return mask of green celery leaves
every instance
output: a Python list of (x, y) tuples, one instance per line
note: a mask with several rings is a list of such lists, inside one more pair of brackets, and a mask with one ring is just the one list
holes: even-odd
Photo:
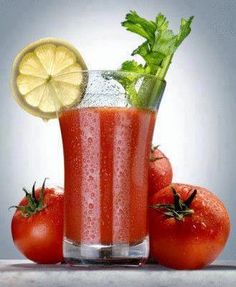
[(182, 18), (181, 21), (179, 33), (175, 35), (172, 30), (169, 29), (169, 23), (164, 15), (160, 13), (156, 17), (155, 21), (150, 21), (145, 19), (141, 17), (134, 11), (130, 11), (126, 16), (125, 21), (121, 23), (127, 30), (137, 34), (146, 39), (139, 47), (132, 52), (132, 56), (137, 55), (141, 56), (146, 64), (139, 64), (134, 61), (127, 61), (122, 64), (121, 70), (130, 71), (140, 73), (141, 70), (145, 74), (150, 74), (158, 76), (162, 81), (165, 76), (174, 53), (179, 46), (188, 35), (191, 31), (191, 25), (193, 18), (193, 16), (186, 20), (187, 19)]
[[(164, 15), (160, 13), (156, 16), (155, 20), (148, 20), (139, 16), (136, 11), (131, 11), (125, 16), (125, 21), (121, 23), (127, 30), (136, 34), (145, 39), (145, 41), (133, 51), (131, 55), (134, 56), (138, 55), (143, 59), (143, 63), (139, 63), (134, 60), (130, 60), (123, 62), (119, 71), (122, 72), (131, 72), (118, 75), (113, 75), (113, 79), (119, 82), (124, 88), (129, 101), (132, 106), (143, 108), (150, 106), (150, 100), (153, 104), (158, 102), (163, 92), (163, 84), (162, 80), (164, 80), (174, 54), (177, 49), (183, 41), (191, 32), (191, 24), (193, 20), (193, 16), (188, 19), (181, 18), (180, 28), (178, 34), (169, 29), (169, 23)], [(137, 85), (141, 77), (143, 77), (142, 83), (137, 91)], [(144, 75), (152, 75), (157, 77), (153, 79), (152, 80)], [(155, 89), (155, 95), (152, 91), (153, 86)]]

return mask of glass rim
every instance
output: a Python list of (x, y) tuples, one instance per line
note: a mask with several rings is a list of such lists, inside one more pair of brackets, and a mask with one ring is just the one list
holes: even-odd
[(132, 75), (143, 76), (149, 78), (156, 79), (165, 84), (166, 84), (166, 80), (162, 79), (161, 79), (155, 75), (151, 74), (139, 73), (131, 71), (116, 70), (112, 69), (88, 69), (84, 70), (80, 70), (81, 73), (99, 73), (106, 72), (115, 73), (128, 74)]

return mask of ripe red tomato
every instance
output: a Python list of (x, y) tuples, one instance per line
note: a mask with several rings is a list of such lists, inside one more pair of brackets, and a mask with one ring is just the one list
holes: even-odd
[(222, 202), (212, 193), (205, 188), (183, 184), (172, 184), (153, 195), (151, 199), (151, 207), (149, 212), (150, 236), (150, 243), (151, 257), (164, 266), (177, 269), (199, 269), (209, 264), (214, 261), (223, 249), (229, 236), (230, 228), (230, 221), (226, 210)]
[(164, 154), (158, 147), (155, 147), (151, 149), (150, 161), (149, 166), (149, 196), (169, 185), (172, 181), (173, 173), (171, 164), (169, 160)]
[(63, 191), (60, 187), (49, 188), (45, 188), (45, 180), (42, 188), (35, 190), (33, 185), (32, 195), (24, 189), (26, 195), (20, 203), (12, 219), (11, 229), (13, 240), (15, 245), (22, 254), (29, 259), (37, 263), (45, 264), (62, 262), (63, 260), (62, 244), (63, 240), (63, 206), (64, 198)]

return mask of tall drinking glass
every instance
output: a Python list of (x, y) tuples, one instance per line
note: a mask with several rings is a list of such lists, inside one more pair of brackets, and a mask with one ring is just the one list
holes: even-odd
[(65, 189), (64, 255), (66, 261), (71, 264), (143, 264), (149, 255), (149, 242), (147, 220), (148, 166), (149, 155), (156, 115), (166, 83), (160, 80), (154, 76), (115, 71), (81, 71), (84, 81), (82, 91), (82, 101), (76, 106), (60, 112), (59, 117), (64, 153)]

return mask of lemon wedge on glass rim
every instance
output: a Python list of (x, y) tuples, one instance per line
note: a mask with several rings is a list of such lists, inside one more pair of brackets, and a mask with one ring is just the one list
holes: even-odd
[(14, 96), (19, 105), (26, 111), (41, 118), (46, 119), (56, 118), (59, 111), (65, 108), (77, 105), (82, 99), (87, 83), (87, 77), (83, 70), (87, 70), (86, 64), (78, 51), (70, 44), (62, 40), (54, 38), (45, 38), (32, 43), (25, 47), (16, 57), (13, 63), (11, 82)]

